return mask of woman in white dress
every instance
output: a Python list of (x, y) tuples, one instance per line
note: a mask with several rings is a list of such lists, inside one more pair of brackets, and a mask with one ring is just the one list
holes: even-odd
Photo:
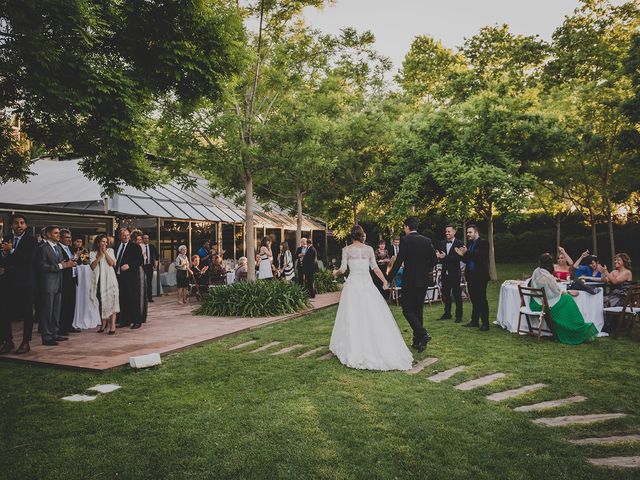
[(90, 266), (93, 271), (93, 276), (91, 285), (90, 296), (91, 302), (99, 306), (101, 322), (101, 326), (98, 332), (104, 332), (108, 326), (108, 334), (113, 335), (116, 331), (116, 314), (120, 312), (119, 299), (119, 290), (118, 283), (115, 271), (116, 259), (113, 249), (109, 247), (109, 240), (106, 235), (102, 234), (95, 238), (90, 256)]
[(273, 279), (272, 263), (273, 255), (271, 248), (271, 243), (268, 237), (264, 236), (261, 241), (261, 246), (258, 254), (260, 263), (259, 264), (259, 275), (258, 279), (262, 280), (265, 279)]
[(290, 281), (294, 278), (295, 274), (295, 270), (292, 256), (291, 252), (289, 248), (288, 242), (283, 241), (280, 247), (279, 264), (280, 278)]
[(408, 370), (412, 368), (413, 357), (406, 345), (398, 326), (387, 304), (374, 284), (370, 274), (370, 267), (382, 282), (385, 290), (388, 286), (387, 281), (377, 265), (373, 249), (363, 243), (365, 231), (357, 225), (352, 228), (351, 236), (354, 243), (343, 249), (341, 267), (333, 275), (344, 274), (348, 267), (349, 275), (343, 288), (330, 343), (330, 349), (343, 364), (352, 368), (374, 370)]

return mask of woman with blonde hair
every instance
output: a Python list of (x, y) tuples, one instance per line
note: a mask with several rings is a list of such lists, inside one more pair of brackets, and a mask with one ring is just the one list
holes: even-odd
[(188, 277), (188, 274), (190, 262), (187, 253), (187, 249), (186, 245), (180, 245), (178, 249), (178, 254), (175, 261), (177, 285), (178, 291), (178, 304), (187, 304)]

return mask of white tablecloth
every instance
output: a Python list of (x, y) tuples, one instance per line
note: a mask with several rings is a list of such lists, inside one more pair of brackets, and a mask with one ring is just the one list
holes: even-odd
[(228, 285), (234, 283), (235, 281), (235, 273), (234, 271), (230, 271), (226, 273), (226, 281)]
[[(517, 284), (504, 282), (501, 287), (497, 317), (494, 323), (508, 330), (513, 333), (517, 331), (520, 303), (520, 298)], [(598, 294), (591, 295), (581, 290), (575, 299), (576, 303), (583, 316), (585, 322), (594, 324), (600, 333), (604, 325), (603, 298), (603, 292), (601, 288)], [(528, 328), (524, 316), (521, 323), (521, 330), (527, 330)]]
[(94, 328), (101, 324), (99, 309), (98, 305), (91, 302), (90, 297), (90, 291), (93, 274), (90, 265), (79, 265), (77, 268), (77, 279), (78, 281), (76, 293), (76, 301), (73, 328), (87, 329)]

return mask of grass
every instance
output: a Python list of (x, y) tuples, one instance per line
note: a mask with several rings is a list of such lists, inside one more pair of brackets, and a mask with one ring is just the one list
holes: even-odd
[[(386, 479), (390, 478), (443, 479), (640, 479), (639, 471), (596, 469), (585, 462), (588, 457), (640, 454), (640, 445), (575, 446), (566, 439), (640, 431), (640, 372), (638, 366), (638, 344), (625, 340), (599, 339), (593, 344), (574, 346), (517, 337), (495, 326), (485, 335), (449, 322), (436, 322), (443, 308), (425, 306), (426, 323), (434, 339), (417, 359), (435, 355), (440, 361), (414, 377), (398, 372), (355, 371), (341, 366), (337, 361), (295, 360), (295, 353), (280, 357), (227, 350), (231, 346), (253, 338), (261, 345), (277, 339), (285, 344), (303, 343), (310, 347), (328, 344), (336, 307), (327, 310), (168, 356), (161, 367), (135, 372), (123, 367), (100, 374), (0, 363), (0, 433), (0, 477), (38, 479), (79, 478), (172, 479), (197, 478)], [(552, 429), (531, 424), (530, 419), (542, 416), (625, 411), (630, 417), (600, 424)], [(513, 413), (512, 406), (581, 394), (589, 400), (542, 414)], [(124, 388), (84, 404), (61, 402), (59, 397), (82, 391), (97, 383), (118, 383)], [(494, 404), (485, 399), (486, 394), (537, 382), (547, 383), (548, 387), (515, 400)], [(508, 377), (476, 391), (458, 392), (452, 388), (458, 382), (502, 370)], [(462, 364), (470, 369), (439, 385), (426, 381), (426, 375)], [(500, 267), (500, 278), (517, 278), (530, 268), (521, 265)], [(499, 281), (489, 287), (492, 315), (496, 311)], [(392, 307), (407, 341), (411, 333), (398, 308)]]

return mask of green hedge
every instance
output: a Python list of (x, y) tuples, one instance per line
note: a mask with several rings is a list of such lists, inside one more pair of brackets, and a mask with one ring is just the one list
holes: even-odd
[(241, 282), (209, 289), (203, 300), (202, 305), (193, 313), (197, 315), (218, 316), (257, 317), (277, 316), (295, 313), (311, 307), (307, 294), (297, 283), (274, 280), (252, 282)]
[(316, 272), (314, 276), (314, 287), (317, 294), (332, 292), (338, 291), (338, 282), (335, 280), (331, 271), (327, 269)]

